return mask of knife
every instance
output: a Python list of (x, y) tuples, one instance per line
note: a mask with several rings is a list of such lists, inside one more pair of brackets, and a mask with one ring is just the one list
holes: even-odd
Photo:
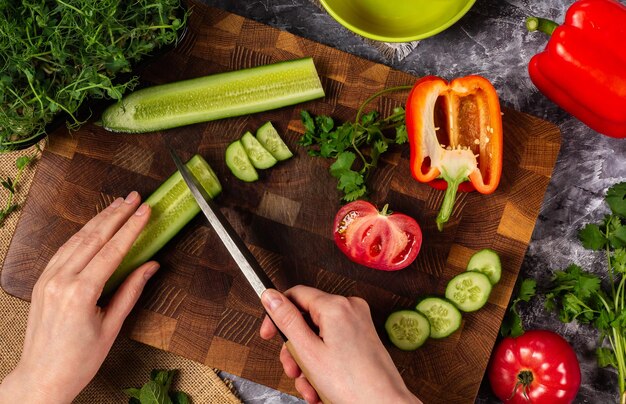
[[(182, 162), (174, 150), (170, 148), (170, 153), (177, 168), (203, 213), (227, 249), (249, 283), (260, 299), (264, 291), (269, 288), (276, 288), (254, 256), (247, 247), (241, 238), (197, 179)], [(268, 315), (292, 356), (310, 383), (315, 387), (308, 376), (308, 372), (302, 364), (290, 341), (276, 325), (273, 319)], [(323, 403), (330, 403), (319, 392), (318, 393)]]

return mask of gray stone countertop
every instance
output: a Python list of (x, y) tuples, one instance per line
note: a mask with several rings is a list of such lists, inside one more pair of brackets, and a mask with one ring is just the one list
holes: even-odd
[[(422, 41), (403, 59), (388, 56), (375, 44), (356, 35), (341, 26), (310, 0), (204, 0), (206, 3), (418, 76), (434, 74), (450, 79), (471, 74), (482, 74), (494, 84), (504, 105), (539, 117), (558, 125), (562, 134), (561, 150), (519, 277), (533, 277), (541, 284), (547, 282), (554, 270), (566, 268), (572, 262), (599, 273), (606, 273), (603, 257), (582, 248), (576, 234), (585, 223), (599, 221), (608, 211), (604, 203), (604, 193), (609, 186), (626, 179), (626, 140), (613, 139), (596, 133), (565, 112), (537, 91), (528, 76), (527, 65), (531, 57), (544, 49), (548, 37), (538, 33), (527, 33), (523, 23), (526, 16), (539, 15), (561, 22), (573, 0), (479, 0), (465, 16), (446, 31)], [(575, 348), (582, 369), (582, 383), (576, 403), (619, 403), (616, 372), (611, 369), (599, 369), (593, 355), (599, 335), (589, 327), (561, 323), (555, 315), (544, 311), (542, 299), (535, 299), (521, 310), (525, 328), (551, 329), (565, 337)], [(224, 375), (233, 378), (245, 403), (293, 403), (301, 400), (234, 376)], [(497, 402), (490, 393), (488, 383), (483, 383), (477, 401), (481, 403)]]

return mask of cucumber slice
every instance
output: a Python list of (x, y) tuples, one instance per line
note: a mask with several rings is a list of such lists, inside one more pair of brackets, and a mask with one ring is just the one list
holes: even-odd
[(255, 168), (262, 169), (266, 169), (272, 167), (277, 163), (277, 159), (266, 149), (262, 145), (250, 132), (246, 132), (241, 138), (240, 140), (249, 159)]
[(475, 311), (484, 306), (488, 299), (492, 289), (491, 283), (488, 277), (483, 273), (472, 271), (468, 271), (460, 274), (451, 279), (446, 288), (445, 297), (451, 301), (461, 310), (465, 312), (470, 312)]
[(416, 307), (416, 309), (428, 318), (431, 330), (430, 337), (437, 339), (444, 338), (450, 335), (460, 327), (462, 321), (462, 317), (460, 312), (453, 304), (446, 300), (436, 297), (430, 297), (422, 300)]
[(277, 160), (282, 161), (291, 158), (293, 154), (284, 142), (277, 131), (274, 127), (271, 122), (268, 121), (257, 130), (256, 135), (258, 140)]
[(258, 174), (248, 156), (241, 141), (239, 140), (231, 143), (227, 148), (225, 152), (225, 158), (226, 164), (234, 175), (239, 179), (246, 182), (252, 182), (258, 180)]
[[(107, 295), (117, 288), (130, 273), (140, 265), (148, 260), (159, 250), (195, 216), (200, 212), (200, 208), (196, 202), (180, 173), (177, 171), (168, 179), (151, 195), (145, 201), (151, 208), (151, 216), (146, 226), (141, 233), (122, 262), (107, 282), (103, 291), (103, 296)], [(186, 164), (186, 165), (211, 197), (217, 196), (222, 190), (221, 185), (215, 173), (206, 161), (199, 155), (194, 155)]]
[(196, 123), (270, 110), (322, 97), (324, 92), (312, 58), (309, 57), (241, 70), (211, 75), (147, 88), (135, 91), (104, 111), (101, 121), (103, 127), (109, 130), (119, 132), (140, 133), (166, 129)]
[(487, 275), (492, 285), (498, 283), (501, 277), (502, 267), (499, 255), (493, 249), (483, 249), (473, 254), (468, 263), (467, 268), (468, 271), (476, 271)]
[(400, 349), (410, 351), (418, 348), (425, 343), (430, 335), (430, 324), (427, 318), (421, 313), (411, 310), (401, 310), (390, 314), (385, 323), (385, 328), (391, 342)]

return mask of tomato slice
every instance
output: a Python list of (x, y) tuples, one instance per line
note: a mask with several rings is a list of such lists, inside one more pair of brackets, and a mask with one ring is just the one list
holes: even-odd
[(422, 234), (419, 224), (412, 218), (404, 214), (395, 212), (388, 215), (386, 204), (381, 212), (371, 203), (359, 200), (347, 204), (338, 211), (334, 223), (334, 236), (335, 242), (342, 252), (353, 261), (362, 265), (380, 270), (391, 271), (402, 269), (411, 264), (418, 255), (422, 240)]

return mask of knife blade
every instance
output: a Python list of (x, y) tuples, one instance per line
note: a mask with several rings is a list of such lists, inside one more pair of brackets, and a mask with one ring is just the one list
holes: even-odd
[[(260, 299), (264, 291), (269, 288), (276, 288), (254, 256), (247, 247), (241, 238), (195, 176), (183, 163), (174, 150), (170, 148), (170, 153), (177, 168), (203, 213), (225, 246)], [(308, 370), (302, 363), (291, 342), (277, 326), (272, 318), (268, 315), (292, 356), (308, 380), (312, 383)], [(316, 387), (312, 384), (317, 391), (323, 404), (329, 402)]]
[(260, 298), (263, 292), (268, 288), (275, 288), (272, 282), (254, 256), (249, 250), (241, 238), (197, 179), (182, 162), (182, 161), (172, 148), (170, 152), (177, 168), (205, 216), (227, 249), (249, 283)]

